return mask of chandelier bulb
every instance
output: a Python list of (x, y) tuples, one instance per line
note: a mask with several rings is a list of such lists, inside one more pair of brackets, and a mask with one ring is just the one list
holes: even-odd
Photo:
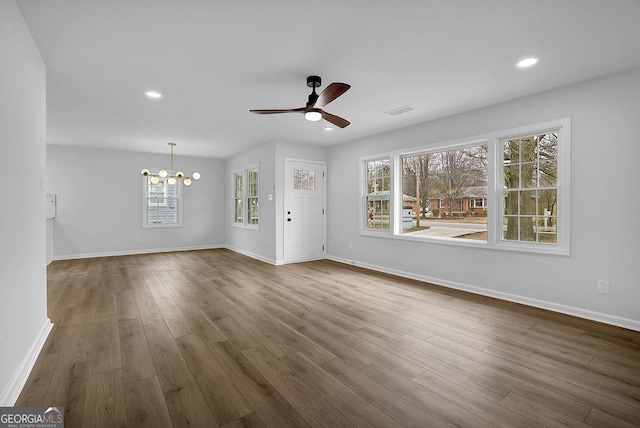
[(152, 184), (158, 184), (160, 180), (159, 179), (157, 176), (152, 176), (150, 180)]
[(158, 175), (162, 178), (163, 178), (167, 177), (168, 173), (166, 170), (163, 169), (159, 171)]
[(188, 177), (184, 179), (183, 182), (185, 186), (190, 186), (192, 184), (192, 180)]
[(150, 175), (150, 170), (145, 168), (141, 171), (141, 175), (146, 177)]
[(198, 180), (199, 180), (201, 176), (199, 172), (195, 171), (197, 172), (193, 172), (192, 177), (192, 179), (197, 181)]
[(181, 171), (179, 171), (175, 174), (176, 178), (181, 179), (184, 177), (184, 173)]
[(175, 179), (177, 178), (173, 177), (174, 176), (168, 178), (168, 184), (171, 185), (175, 185), (177, 180)]

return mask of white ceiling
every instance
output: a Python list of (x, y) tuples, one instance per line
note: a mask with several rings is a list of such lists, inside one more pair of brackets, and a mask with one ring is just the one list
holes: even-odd
[[(363, 0), (328, 0), (313, 2), (306, 0), (16, 0), (47, 66), (47, 143), (166, 153), (169, 140), (177, 143), (176, 154), (226, 158), (263, 143), (276, 140), (331, 145), (492, 104), (622, 70), (640, 66), (640, 0), (413, 0), (393, 1)], [(309, 123), (299, 114), (261, 116), (249, 113), (249, 109), (303, 107), (310, 92), (305, 79), (310, 73), (322, 76), (323, 88), (334, 80), (351, 84), (353, 88), (324, 109), (353, 122), (348, 128), (323, 131), (328, 122)], [(517, 69), (514, 62), (528, 56), (540, 56), (541, 62), (530, 70)], [(384, 112), (409, 104), (416, 110), (393, 118)], [(164, 94), (161, 100), (149, 100), (143, 92), (152, 88)]]

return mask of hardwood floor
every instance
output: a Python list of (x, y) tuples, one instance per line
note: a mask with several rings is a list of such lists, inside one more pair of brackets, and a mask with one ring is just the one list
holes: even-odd
[(274, 267), (226, 250), (208, 250), (53, 262), (48, 269), (49, 316), (55, 324), (16, 406), (65, 406), (66, 427), (306, 427), (400, 426), (415, 427), (516, 427), (623, 427), (640, 426), (640, 333), (326, 261)]

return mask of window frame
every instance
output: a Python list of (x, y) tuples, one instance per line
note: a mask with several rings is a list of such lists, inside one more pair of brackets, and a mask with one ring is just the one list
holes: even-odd
[[(496, 214), (494, 220), (494, 227), (496, 231), (501, 230), (503, 222), (504, 205), (503, 190), (504, 175), (502, 142), (506, 140), (544, 133), (557, 132), (557, 172), (556, 187), (557, 191), (556, 244), (510, 240), (503, 239), (501, 234), (494, 238), (497, 247), (511, 250), (563, 255), (570, 255), (570, 144), (571, 140), (570, 127), (570, 117), (558, 120), (501, 131), (495, 137), (495, 146), (494, 163), (501, 166), (495, 169), (496, 183), (494, 196), (497, 200), (497, 205), (500, 215)], [(546, 187), (545, 186), (531, 187), (534, 190)]]
[[(477, 136), (452, 140), (440, 143), (381, 153), (360, 158), (359, 235), (423, 242), (427, 244), (440, 244), (498, 250), (569, 256), (570, 252), (570, 151), (571, 138), (570, 117), (488, 133)], [(399, 200), (402, 196), (402, 157), (464, 148), (487, 144), (487, 197), (483, 208), (487, 210), (487, 241), (480, 241), (432, 236), (413, 236), (402, 232), (402, 204)], [(503, 140), (548, 132), (558, 132), (557, 155), (557, 227), (556, 244), (503, 240), (501, 231), (504, 208), (502, 199), (503, 187), (503, 152), (501, 144)], [(391, 185), (389, 214), (390, 230), (373, 230), (368, 228), (364, 216), (366, 193), (366, 162), (386, 159), (390, 161)]]
[[(177, 219), (177, 223), (148, 223), (148, 198), (149, 200), (148, 191), (149, 181), (152, 176), (141, 176), (142, 190), (142, 228), (178, 228), (183, 227), (183, 216), (182, 187), (179, 183), (175, 183), (176, 191)], [(165, 199), (167, 199), (167, 188), (168, 185), (164, 179), (160, 179), (165, 182), (164, 191)], [(152, 174), (157, 174), (160, 168), (155, 169), (151, 169)]]
[[(255, 230), (259, 230), (260, 218), (259, 202), (260, 200), (260, 171), (259, 164), (252, 164), (232, 171), (232, 185), (231, 194), (232, 204), (231, 223), (232, 227)], [(249, 218), (250, 214), (251, 200), (256, 200), (258, 209), (257, 221), (253, 224)], [(257, 173), (257, 180), (255, 184), (255, 195), (249, 195), (250, 186), (249, 179), (252, 171)], [(237, 200), (242, 200), (242, 221), (238, 223), (236, 215), (236, 208)], [(236, 177), (242, 177), (242, 196), (238, 199), (236, 192)]]
[[(395, 222), (395, 206), (397, 205), (394, 199), (395, 174), (394, 173), (395, 167), (393, 157), (389, 154), (384, 154), (361, 158), (360, 165), (361, 189), (359, 201), (359, 215), (360, 233), (366, 235), (379, 236), (383, 236), (392, 232)], [(388, 210), (389, 214), (389, 229), (379, 229), (369, 228), (367, 219), (365, 215), (368, 209), (368, 189), (366, 176), (367, 170), (366, 163), (376, 161), (388, 161), (390, 170), (390, 187), (389, 206)], [(403, 218), (401, 212), (399, 218)]]

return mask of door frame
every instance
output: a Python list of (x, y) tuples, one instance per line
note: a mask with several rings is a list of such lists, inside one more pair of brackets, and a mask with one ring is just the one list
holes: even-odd
[(324, 161), (287, 157), (284, 158), (282, 184), (283, 191), (282, 220), (283, 264), (299, 263), (312, 260), (292, 261), (287, 259), (286, 238), (285, 240), (287, 218), (285, 213), (288, 197), (288, 190), (286, 185), (287, 179), (287, 168), (289, 162), (300, 162), (321, 165), (323, 170), (323, 184), (322, 207), (324, 211), (324, 215), (322, 217), (322, 244), (323, 248), (321, 254), (321, 259), (326, 258), (327, 250), (327, 235), (326, 231), (327, 221), (327, 208), (326, 204), (327, 198), (327, 162)]

